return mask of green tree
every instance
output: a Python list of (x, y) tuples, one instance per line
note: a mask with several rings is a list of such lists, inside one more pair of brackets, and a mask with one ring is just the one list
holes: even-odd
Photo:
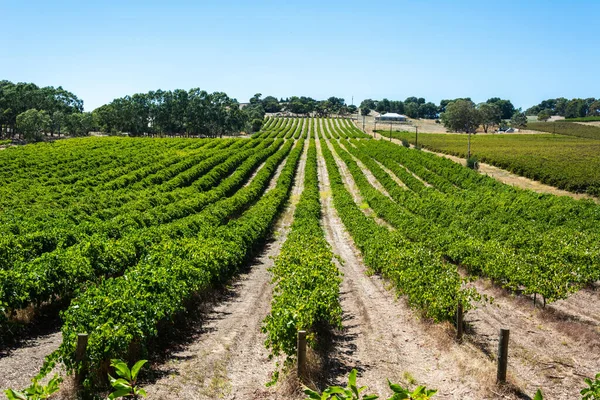
[(420, 118), (434, 119), (438, 117), (438, 108), (435, 104), (431, 102), (429, 102), (419, 105), (418, 111), (419, 117)]
[(415, 102), (405, 102), (404, 105), (405, 114), (409, 117), (412, 118), (419, 118), (419, 104)]
[(497, 97), (487, 99), (486, 103), (493, 104), (497, 105), (500, 109), (502, 114), (501, 113), (501, 118), (504, 119), (510, 119), (514, 113), (515, 112), (515, 108), (511, 101), (509, 100), (504, 100)]
[(511, 126), (515, 128), (525, 128), (527, 125), (527, 117), (520, 109), (516, 111), (515, 112), (510, 121), (511, 122)]
[(51, 124), (51, 120), (46, 111), (42, 110), (30, 109), (18, 115), (16, 119), (17, 128), (22, 133), (24, 138), (29, 141), (38, 141), (42, 139), (42, 135), (44, 131), (49, 130)]
[(275, 113), (280, 111), (281, 110), (281, 106), (277, 98), (272, 96), (266, 96), (262, 101), (262, 105), (265, 112), (271, 113)]
[(481, 121), (481, 116), (479, 111), (471, 100), (457, 100), (446, 105), (445, 112), (441, 114), (441, 118), (442, 122), (447, 129), (457, 132), (464, 132), (468, 134), (468, 144), (467, 159), (471, 158), (471, 140), (470, 142), (471, 133), (475, 133)]
[(481, 117), (473, 102), (468, 100), (457, 100), (447, 104), (445, 112), (441, 114), (441, 120), (444, 126), (448, 129), (455, 132), (474, 133), (479, 125), (481, 120)]
[(544, 122), (551, 118), (551, 110), (547, 109), (544, 109), (538, 113), (537, 118), (539, 121), (543, 121)]
[(590, 104), (588, 111), (588, 116), (600, 116), (600, 100), (597, 100)]
[(480, 121), (486, 134), (491, 126), (499, 125), (501, 121), (502, 112), (497, 104), (489, 103), (481, 103), (477, 106), (480, 116)]

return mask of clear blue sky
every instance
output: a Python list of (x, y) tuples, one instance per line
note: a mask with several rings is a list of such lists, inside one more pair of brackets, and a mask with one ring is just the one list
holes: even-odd
[(320, 99), (335, 95), (357, 104), (365, 98), (402, 100), (409, 96), (423, 97), (438, 104), (442, 98), (471, 97), (478, 102), (494, 96), (511, 99), (516, 106), (526, 108), (544, 99), (556, 97), (600, 97), (599, 65), (600, 0), (577, 1), (329, 1), (124, 1), (27, 1), (0, 0), (0, 79), (64, 87), (82, 98), (88, 111), (121, 96), (150, 90), (200, 87), (208, 91), (223, 91), (244, 103), (255, 93), (278, 96), (305, 95)]

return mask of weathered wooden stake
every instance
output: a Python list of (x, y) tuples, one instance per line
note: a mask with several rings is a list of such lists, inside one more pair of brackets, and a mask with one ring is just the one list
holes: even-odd
[(510, 333), (509, 329), (500, 329), (499, 343), (498, 352), (498, 362), (497, 379), (497, 383), (505, 383), (506, 379), (508, 360), (508, 355), (509, 333)]
[(457, 309), (456, 317), (457, 331), (457, 340), (462, 343), (463, 334), (464, 330), (463, 315), (463, 308), (462, 303), (459, 303)]
[(86, 350), (88, 342), (88, 333), (79, 333), (77, 339), (77, 344), (75, 358), (77, 363), (84, 363), (79, 366), (75, 375), (76, 381), (80, 384), (82, 376), (85, 376), (85, 362), (84, 364)]
[(76, 362), (80, 362), (84, 360), (88, 341), (88, 334), (86, 333), (80, 333), (79, 335), (78, 333), (76, 352)]
[(298, 376), (302, 381), (306, 375), (306, 331), (300, 330), (297, 337), (297, 367)]

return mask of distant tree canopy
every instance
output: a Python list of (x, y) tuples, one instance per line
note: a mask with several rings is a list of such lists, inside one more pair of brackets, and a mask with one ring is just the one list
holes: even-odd
[(310, 97), (302, 96), (292, 96), (285, 99), (281, 98), (279, 102), (279, 111), (284, 111), (298, 115), (305, 115), (315, 114), (324, 117), (334, 114), (343, 116), (357, 112), (357, 107), (353, 105), (346, 105), (344, 98), (330, 97), (325, 100), (316, 100)]
[(531, 107), (525, 111), (525, 115), (538, 115), (542, 112), (548, 112), (552, 115), (564, 116), (566, 118), (577, 118), (593, 116), (600, 116), (600, 99), (592, 98), (580, 99), (582, 98), (576, 98), (569, 100), (563, 97), (559, 98), (549, 99), (543, 101), (537, 105)]
[(480, 122), (483, 127), (486, 134), (491, 126), (499, 125), (502, 120), (502, 111), (500, 106), (496, 103), (485, 102), (487, 103), (482, 103), (477, 106), (477, 109), (480, 115)]
[(50, 118), (45, 110), (28, 109), (28, 110), (18, 115), (16, 121), (18, 129), (23, 133), (25, 139), (31, 141), (38, 141), (42, 139), (42, 135), (45, 130), (49, 129), (51, 121)]
[(510, 100), (504, 100), (497, 97), (494, 97), (487, 100), (486, 103), (496, 105), (500, 109), (501, 113), (501, 119), (505, 120), (511, 118), (516, 110), (514, 106)]
[(441, 121), (448, 130), (456, 132), (473, 133), (476, 131), (481, 122), (481, 113), (470, 99), (458, 99), (445, 104), (444, 111), (441, 115)]
[(194, 88), (187, 91), (180, 89), (170, 91), (157, 90), (146, 93), (140, 93), (116, 99), (110, 103), (96, 109), (93, 113), (101, 131), (111, 133), (126, 132), (134, 136), (145, 134), (174, 134), (178, 135), (199, 134), (215, 137), (231, 133), (236, 133), (248, 128), (248, 124), (254, 119), (263, 119), (264, 113), (259, 93), (252, 98), (249, 106), (242, 110), (239, 103), (222, 92), (209, 93), (198, 88)]
[[(17, 117), (29, 110), (35, 110), (38, 114), (44, 112), (46, 117), (50, 118), (50, 123), (43, 127), (43, 132), (54, 134), (56, 128), (60, 127), (63, 120), (67, 119), (70, 115), (82, 113), (83, 109), (83, 101), (71, 92), (65, 90), (61, 87), (39, 87), (32, 83), (13, 83), (4, 79), (0, 84), (0, 134), (20, 132), (28, 136), (30, 140), (38, 140), (41, 133), (37, 134), (32, 137), (29, 128), (30, 124), (23, 121), (31, 121), (34, 113), (30, 113), (21, 120), (23, 124), (18, 124)], [(18, 126), (27, 127), (27, 132), (21, 130)]]
[(438, 117), (438, 108), (434, 103), (428, 102), (423, 98), (409, 97), (406, 100), (402, 101), (384, 99), (378, 100), (367, 99), (362, 101), (360, 105), (361, 113), (363, 115), (368, 115), (371, 110), (374, 110), (380, 113), (395, 113), (404, 114), (411, 118), (428, 118), (433, 119)]
[(519, 110), (516, 110), (511, 118), (510, 122), (512, 127), (519, 128), (525, 128), (527, 125), (527, 118), (526, 114), (521, 111), (521, 109), (517, 109)]

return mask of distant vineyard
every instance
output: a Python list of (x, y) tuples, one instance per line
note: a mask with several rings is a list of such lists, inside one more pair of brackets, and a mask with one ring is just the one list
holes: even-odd
[[(476, 155), (480, 161), (486, 162), (520, 175), (566, 190), (578, 193), (587, 193), (600, 197), (600, 141), (559, 135), (543, 135), (472, 135), (472, 154)], [(419, 134), (419, 144), (434, 151), (465, 157), (467, 152), (467, 135), (431, 134)], [(412, 143), (415, 143), (415, 134), (394, 132), (393, 137), (400, 139), (405, 139)]]
[(593, 139), (600, 139), (600, 127), (586, 125), (574, 123), (573, 122), (581, 120), (582, 121), (592, 121), (596, 119), (581, 119), (565, 121), (549, 122), (529, 122), (527, 125), (527, 129), (564, 135)]
[(569, 118), (564, 120), (564, 121), (569, 122), (591, 122), (600, 121), (600, 116), (588, 116), (590, 117), (574, 118)]

